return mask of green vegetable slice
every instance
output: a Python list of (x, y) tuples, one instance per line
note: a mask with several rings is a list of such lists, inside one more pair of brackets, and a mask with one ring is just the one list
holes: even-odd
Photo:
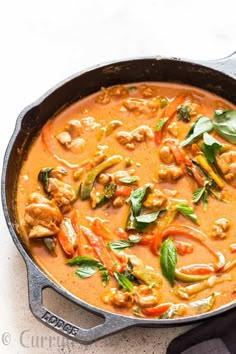
[(216, 110), (214, 113), (212, 123), (213, 121), (213, 126), (215, 131), (226, 140), (234, 144), (236, 144), (236, 110), (228, 109), (230, 110)]
[(205, 155), (208, 161), (212, 163), (215, 161), (215, 156), (222, 146), (223, 145), (219, 142), (217, 140), (207, 133), (204, 133), (203, 136), (203, 142), (204, 140), (203, 148)]
[(75, 272), (76, 275), (83, 279), (91, 276), (95, 274), (97, 270), (99, 270), (102, 280), (103, 285), (105, 286), (108, 284), (109, 280), (109, 275), (108, 271), (104, 265), (98, 260), (94, 258), (86, 256), (77, 256), (67, 261), (66, 265), (73, 266), (77, 265), (79, 267)]
[(125, 276), (124, 275), (119, 273), (115, 271), (114, 274), (115, 277), (119, 285), (125, 290), (129, 292), (133, 291), (134, 286), (133, 285), (131, 281)]
[(186, 217), (192, 221), (196, 224), (199, 225), (199, 222), (195, 213), (194, 212), (193, 208), (189, 206), (186, 204), (177, 204), (176, 207), (177, 211), (179, 211), (182, 215)]
[(160, 248), (160, 261), (162, 272), (164, 276), (169, 282), (172, 287), (174, 283), (175, 272), (175, 268), (177, 263), (177, 252), (175, 247), (173, 243), (170, 238), (167, 238), (162, 244)]
[(183, 146), (183, 147), (188, 145), (194, 141), (195, 139), (200, 137), (203, 133), (211, 131), (213, 128), (213, 124), (210, 118), (206, 117), (200, 117), (194, 122), (189, 131), (185, 139), (180, 145)]
[(114, 252), (116, 252), (132, 246), (137, 243), (141, 240), (141, 237), (137, 235), (130, 235), (128, 240), (119, 240), (108, 243), (109, 248)]

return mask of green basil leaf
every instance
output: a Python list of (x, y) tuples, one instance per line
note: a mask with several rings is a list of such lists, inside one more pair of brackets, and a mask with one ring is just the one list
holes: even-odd
[(131, 247), (136, 243), (138, 243), (141, 239), (141, 237), (137, 235), (130, 235), (128, 240), (119, 240), (108, 243), (108, 247), (114, 252), (116, 252), (122, 250), (126, 248)]
[(134, 216), (137, 216), (139, 213), (142, 207), (142, 203), (145, 197), (147, 192), (150, 188), (150, 185), (148, 184), (143, 187), (141, 187), (131, 192), (131, 194), (127, 201), (130, 201), (132, 206)]
[(163, 275), (169, 282), (172, 287), (174, 283), (175, 269), (177, 262), (177, 254), (176, 249), (171, 239), (167, 238), (162, 244), (160, 248), (160, 263)]
[(119, 240), (115, 241), (108, 243), (108, 247), (114, 252), (116, 252), (132, 246), (132, 242), (131, 242), (128, 240)]
[(140, 216), (135, 217), (135, 227), (137, 231), (142, 232), (148, 225), (149, 224), (155, 221), (158, 217), (160, 213), (166, 210), (167, 209), (162, 209), (158, 211), (148, 214), (144, 214)]
[(128, 237), (130, 242), (135, 243), (136, 243), (140, 242), (141, 238), (141, 236), (137, 235), (131, 235)]
[(110, 184), (106, 184), (104, 187), (104, 194), (105, 198), (109, 199), (112, 198), (116, 190), (117, 186), (115, 183), (108, 183)]
[(99, 262), (100, 261), (96, 259), (91, 257), (85, 256), (77, 256), (73, 258), (69, 260), (68, 260), (66, 264), (72, 266), (76, 265), (79, 266), (86, 266), (90, 267), (97, 266), (97, 265)]
[(207, 133), (204, 133), (203, 135), (203, 139), (204, 143), (203, 148), (205, 155), (208, 161), (212, 163), (215, 161), (215, 156), (216, 154), (222, 146), (223, 145), (219, 142), (217, 140)]
[(184, 141), (179, 145), (184, 146), (185, 146), (193, 142), (195, 139), (200, 137), (203, 133), (211, 131), (213, 128), (213, 124), (209, 117), (199, 117), (193, 124), (190, 129)]
[(214, 112), (213, 119), (213, 126), (215, 131), (226, 140), (234, 144), (236, 144), (236, 110), (228, 109), (230, 110), (217, 110)]
[(95, 267), (82, 266), (78, 268), (75, 272), (76, 275), (83, 279), (86, 278), (87, 278), (95, 274), (97, 270), (96, 271), (96, 267)]
[(107, 269), (103, 264), (99, 263), (98, 262), (97, 267), (100, 273), (102, 280), (103, 285), (104, 287), (108, 285), (109, 281), (109, 273)]
[(192, 110), (193, 109), (189, 106), (185, 104), (182, 104), (178, 106), (177, 111), (177, 116), (178, 120), (182, 120), (182, 121), (187, 123), (190, 122), (191, 117), (190, 114)]
[(41, 170), (40, 171), (38, 175), (38, 181), (42, 183), (43, 187), (45, 192), (48, 193), (48, 186), (49, 176), (50, 172), (54, 169), (52, 168), (44, 168)]
[(196, 224), (199, 225), (199, 222), (195, 213), (194, 212), (193, 208), (189, 206), (186, 204), (177, 204), (176, 207), (177, 210), (184, 216), (188, 218)]
[(165, 124), (169, 118), (167, 117), (165, 118), (160, 118), (155, 127), (155, 131), (157, 132), (161, 131), (162, 128)]
[(125, 176), (127, 177), (120, 178), (119, 181), (126, 184), (131, 184), (138, 181), (139, 179), (139, 177), (137, 176)]
[(79, 276), (81, 278), (86, 278), (91, 276), (96, 273), (97, 269), (101, 272), (100, 273), (104, 287), (108, 284), (109, 280), (109, 274), (105, 266), (96, 259), (91, 257), (85, 256), (77, 256), (67, 261), (66, 265), (72, 266), (76, 265), (80, 267), (75, 271), (75, 274)]
[(154, 222), (162, 211), (165, 211), (165, 209), (161, 209), (161, 210), (148, 214), (144, 214), (136, 217), (136, 221), (140, 223), (143, 223), (148, 224)]
[(119, 285), (125, 290), (129, 292), (131, 292), (132, 291), (134, 287), (131, 281), (126, 277), (122, 274), (119, 273), (115, 271), (114, 274), (115, 277)]
[(194, 203), (198, 203), (201, 199), (202, 198), (205, 191), (205, 187), (203, 187), (196, 189), (193, 193), (193, 197), (192, 199)]

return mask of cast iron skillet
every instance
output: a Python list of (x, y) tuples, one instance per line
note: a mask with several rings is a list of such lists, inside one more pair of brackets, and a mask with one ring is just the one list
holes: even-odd
[[(214, 93), (236, 104), (236, 53), (222, 60), (196, 62), (162, 57), (140, 58), (114, 62), (93, 68), (75, 75), (60, 83), (22, 111), (17, 120), (15, 129), (7, 148), (4, 159), (2, 175), (2, 198), (3, 208), (8, 227), (14, 242), (25, 261), (28, 273), (29, 304), (32, 312), (37, 318), (58, 332), (84, 344), (88, 344), (107, 335), (132, 326), (161, 327), (184, 325), (210, 318), (217, 315), (221, 316), (224, 312), (234, 308), (236, 303), (228, 304), (212, 312), (194, 316), (189, 318), (182, 318), (165, 320), (134, 318), (108, 312), (91, 305), (81, 300), (53, 282), (46, 274), (34, 261), (31, 255), (21, 239), (20, 234), (17, 228), (15, 208), (15, 192), (18, 174), (25, 155), (34, 137), (46, 122), (50, 118), (60, 109), (79, 99), (97, 91), (102, 87), (118, 84), (146, 81), (159, 81), (183, 83), (201, 88)], [(73, 325), (45, 308), (42, 303), (42, 289), (50, 287), (66, 298), (87, 310), (103, 318), (104, 322), (90, 329), (86, 329)]]

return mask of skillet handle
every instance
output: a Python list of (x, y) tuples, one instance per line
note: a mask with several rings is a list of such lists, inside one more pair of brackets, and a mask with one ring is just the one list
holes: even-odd
[[(82, 328), (67, 321), (52, 312), (43, 306), (42, 297), (42, 292), (44, 288), (51, 288), (60, 293), (54, 283), (47, 279), (40, 270), (36, 267), (32, 261), (27, 261), (28, 279), (29, 305), (34, 316), (52, 329), (65, 336), (71, 339), (79, 342), (83, 344), (90, 344), (99, 339), (108, 335), (110, 335), (121, 330), (135, 325), (135, 319), (129, 318), (123, 318), (115, 314), (103, 312), (100, 316), (104, 318), (104, 322), (94, 327), (87, 329)], [(79, 302), (77, 298), (73, 301), (72, 297), (68, 294), (63, 293), (64, 296), (68, 297), (71, 302)]]
[(198, 63), (202, 65), (205, 65), (214, 69), (218, 71), (220, 71), (236, 79), (236, 51), (233, 52), (233, 53), (226, 57), (220, 59), (214, 60), (205, 60), (193, 61), (197, 63)]

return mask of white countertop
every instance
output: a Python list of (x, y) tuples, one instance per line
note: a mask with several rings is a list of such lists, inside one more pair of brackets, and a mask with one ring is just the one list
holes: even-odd
[[(165, 0), (157, 1), (121, 0), (117, 1), (107, 0), (34, 1), (24, 0), (8, 0), (1, 3), (0, 31), (1, 35), (0, 75), (1, 109), (1, 137), (0, 152), (2, 161), (5, 149), (14, 127), (17, 116), (21, 110), (55, 84), (71, 74), (95, 64), (115, 59), (159, 54), (202, 59), (214, 59), (228, 55), (236, 49), (236, 29), (235, 12), (236, 4), (234, 0), (217, 1)], [(25, 265), (12, 240), (6, 226), (2, 211), (0, 209), (0, 282), (1, 286), (0, 297), (0, 353), (32, 353), (38, 354), (71, 353), (120, 353), (165, 353), (166, 347), (172, 338), (189, 328), (155, 329), (133, 328), (103, 339), (89, 346), (63, 340), (61, 336), (46, 327), (34, 318), (28, 307), (26, 270)], [(48, 294), (47, 298), (54, 310), (59, 312), (62, 308), (68, 319), (77, 319), (81, 317), (83, 324), (90, 323), (92, 315), (85, 315), (83, 311), (53, 294)]]

